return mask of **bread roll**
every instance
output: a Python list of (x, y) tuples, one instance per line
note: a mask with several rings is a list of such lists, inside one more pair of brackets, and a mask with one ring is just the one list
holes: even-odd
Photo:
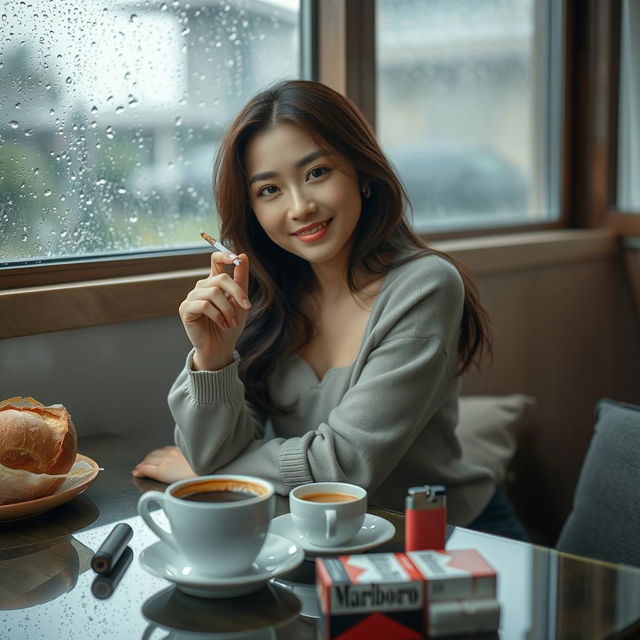
[(0, 404), (0, 464), (13, 469), (18, 469), (40, 474), (64, 474), (68, 472), (76, 459), (77, 445), (76, 432), (70, 416), (64, 407), (60, 406), (47, 407), (31, 399), (13, 398)]

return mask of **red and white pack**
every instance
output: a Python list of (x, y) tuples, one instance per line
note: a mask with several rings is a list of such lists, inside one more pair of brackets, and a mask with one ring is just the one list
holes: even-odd
[(500, 621), (500, 604), (497, 598), (497, 573), (475, 549), (461, 550), (427, 550), (404, 553), (376, 553), (316, 559), (316, 582), (323, 615), (320, 622), (321, 638), (328, 640), (416, 640), (425, 636), (434, 638), (455, 634), (494, 632), (498, 629)]
[(424, 613), (424, 579), (403, 553), (376, 553), (316, 559), (316, 579), (323, 617), (323, 631), (321, 636), (326, 640), (417, 640), (423, 637)]
[(495, 570), (476, 549), (464, 549), (462, 550), (436, 550), (413, 551), (406, 554), (423, 576), (426, 584), (426, 600), (430, 603), (441, 601), (496, 598), (497, 590), (497, 575)]
[(426, 603), (424, 629), (426, 636), (432, 638), (460, 634), (495, 632), (499, 628), (501, 608), (497, 596), (497, 574), (493, 567), (474, 548), (463, 550), (431, 550), (408, 552), (407, 555), (423, 576), (425, 583), (425, 599)]

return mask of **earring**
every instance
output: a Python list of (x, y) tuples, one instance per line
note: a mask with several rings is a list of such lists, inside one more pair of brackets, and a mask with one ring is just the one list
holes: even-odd
[(361, 187), (361, 191), (363, 195), (364, 198), (369, 198), (371, 195), (371, 190), (370, 185), (367, 183)]

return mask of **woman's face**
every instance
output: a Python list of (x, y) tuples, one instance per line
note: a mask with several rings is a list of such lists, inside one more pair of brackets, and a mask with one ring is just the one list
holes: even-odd
[(245, 165), (251, 204), (258, 221), (271, 240), (284, 249), (314, 264), (332, 262), (345, 265), (349, 254), (355, 228), (361, 214), (361, 194), (356, 172), (352, 165), (345, 159), (324, 151), (309, 135), (299, 128), (288, 124), (280, 124), (256, 134), (246, 146)]

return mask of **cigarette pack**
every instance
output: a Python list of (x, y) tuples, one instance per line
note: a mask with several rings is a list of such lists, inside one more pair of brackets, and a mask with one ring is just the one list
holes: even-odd
[(460, 599), (478, 599), (495, 598), (497, 591), (497, 577), (495, 569), (474, 549), (464, 549), (462, 550), (429, 550), (408, 552), (407, 555), (423, 576), (426, 584), (426, 600), (430, 603)]
[(416, 640), (423, 637), (424, 611), (424, 597), (423, 578), (406, 556), (400, 553), (376, 553), (316, 559), (316, 581), (323, 615), (322, 636), (326, 640)]
[(426, 637), (433, 638), (494, 632), (498, 630), (500, 621), (500, 602), (494, 598), (484, 598), (482, 599), (443, 601), (431, 603), (427, 608), (426, 629)]
[(497, 573), (487, 562), (478, 551), (473, 549), (461, 550), (418, 551), (406, 553), (423, 577), (425, 582), (425, 634), (432, 638), (456, 634), (491, 632), (498, 629), (500, 621), (500, 605), (497, 599)]

